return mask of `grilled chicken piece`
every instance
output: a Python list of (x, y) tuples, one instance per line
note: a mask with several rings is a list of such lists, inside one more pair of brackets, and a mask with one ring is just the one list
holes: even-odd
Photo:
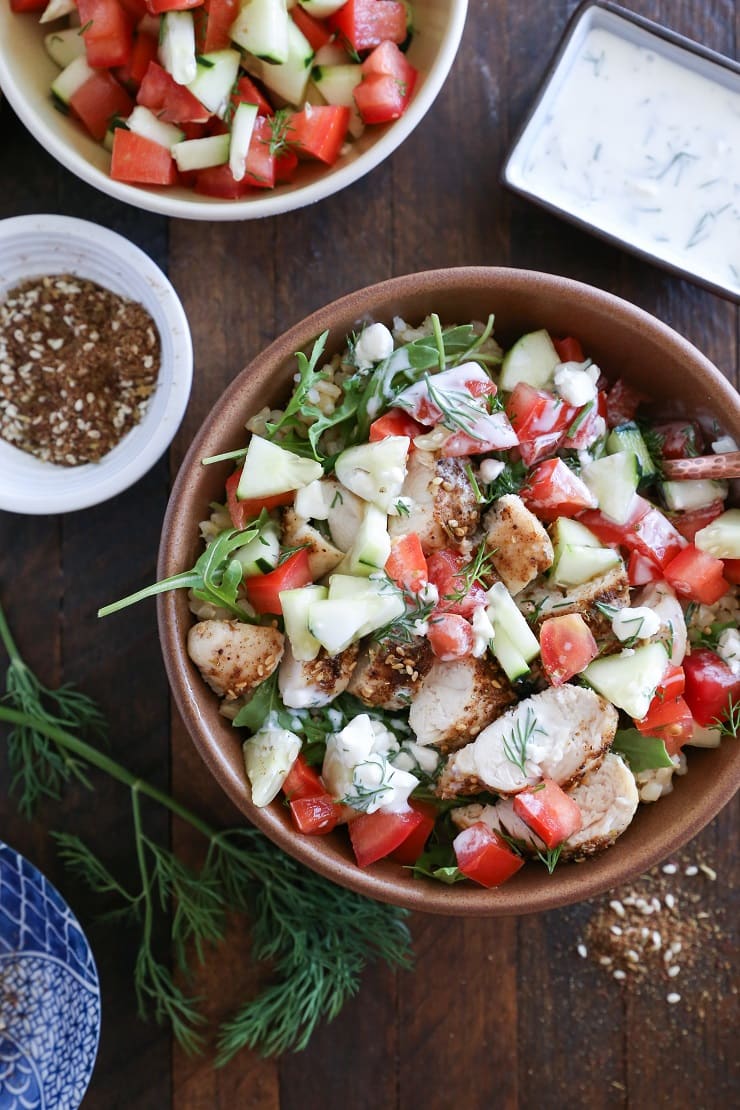
[(352, 547), (358, 529), (364, 517), (366, 504), (361, 498), (347, 489), (335, 477), (328, 477), (320, 480), (325, 490), (325, 495), (328, 504), (327, 521), (332, 540), (335, 546), (345, 553)]
[(324, 706), (346, 690), (356, 664), (359, 650), (355, 643), (336, 656), (330, 656), (323, 647), (313, 661), (299, 661), (295, 659), (288, 642), (280, 667), (278, 685), (284, 704), (288, 707), (297, 709)]
[(655, 642), (663, 642), (669, 652), (671, 663), (678, 666), (682, 663), (686, 653), (688, 635), (683, 609), (671, 587), (665, 582), (660, 581), (645, 587), (634, 601), (634, 606), (646, 606), (656, 613), (661, 622), (660, 630), (650, 639)]
[(459, 546), (475, 532), (479, 521), (479, 509), (473, 489), (465, 471), (463, 460), (456, 458), (441, 458), (429, 451), (415, 450), (408, 457), (407, 472), (400, 496), (410, 499), (410, 510), (408, 515), (389, 517), (389, 531), (392, 538), (414, 532), (418, 534), (424, 554), (452, 546)]
[[(601, 764), (568, 792), (579, 807), (583, 821), (582, 828), (564, 843), (561, 854), (562, 858), (581, 858), (592, 855), (610, 846), (632, 821), (639, 801), (635, 778), (620, 756), (608, 751)], [(461, 829), (480, 821), (522, 843), (523, 850), (532, 856), (547, 847), (514, 811), (512, 798), (503, 798), (494, 805), (472, 805), (452, 810), (452, 821)]]
[(424, 637), (414, 637), (413, 642), (409, 643), (387, 640), (363, 648), (347, 689), (365, 704), (391, 710), (406, 707), (415, 695), (433, 663), (433, 654), (428, 640)]
[(520, 702), (491, 724), (473, 741), (450, 757), (439, 781), (438, 792), (444, 798), (488, 789), (503, 795), (515, 794), (545, 777), (553, 779), (564, 788), (574, 785), (600, 764), (615, 735), (618, 717), (615, 707), (591, 690), (566, 684), (535, 695)]
[(231, 701), (261, 683), (272, 674), (280, 662), (284, 649), (284, 635), (275, 628), (248, 624), (233, 620), (204, 620), (197, 623), (190, 629), (187, 646), (190, 657), (200, 670), (204, 679), (215, 692)]
[(590, 628), (602, 651), (607, 650), (621, 650), (622, 645), (613, 634), (610, 617), (596, 607), (596, 602), (619, 609), (630, 605), (629, 582), (624, 564), (619, 565), (581, 585), (567, 588), (559, 587), (537, 580), (523, 593), (516, 598), (517, 604), (525, 616), (532, 619), (534, 629), (538, 634), (544, 619), (574, 613), (580, 613)]
[(501, 715), (517, 697), (504, 673), (492, 658), (467, 656), (461, 659), (447, 662), (436, 659), (423, 681), (411, 705), (409, 723), (419, 743), (423, 745), (437, 745), (444, 751), (452, 751), (466, 744), (487, 725)]
[(516, 595), (538, 576), (552, 565), (554, 557), (553, 547), (547, 532), (539, 520), (526, 506), (519, 496), (513, 494), (500, 497), (486, 515), (483, 522), (486, 529), (486, 545), (492, 552), (491, 560), (497, 572), (511, 594)]
[(293, 547), (305, 546), (308, 552), (309, 564), (312, 578), (316, 580), (328, 574), (335, 569), (344, 556), (343, 552), (328, 540), (314, 527), (297, 515), (293, 508), (284, 508), (282, 514), (282, 546)]

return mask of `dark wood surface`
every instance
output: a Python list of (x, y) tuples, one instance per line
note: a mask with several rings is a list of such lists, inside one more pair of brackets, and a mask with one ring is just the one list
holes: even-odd
[[(508, 195), (497, 183), (502, 160), (575, 4), (568, 0), (471, 0), (467, 29), (454, 71), (427, 118), (393, 157), (358, 184), (318, 205), (270, 221), (217, 225), (164, 220), (97, 195), (55, 164), (16, 121), (7, 104), (0, 106), (0, 216), (49, 211), (91, 218), (129, 236), (168, 270), (191, 319), (197, 369), (190, 406), (172, 450), (143, 480), (107, 505), (57, 518), (0, 514), (0, 592), (23, 652), (48, 682), (74, 681), (98, 699), (111, 723), (111, 750), (139, 773), (171, 788), (216, 823), (239, 820), (202, 766), (170, 705), (151, 604), (99, 624), (96, 607), (152, 580), (169, 483), (195, 430), (232, 376), (269, 341), (312, 309), (354, 288), (402, 272), (458, 264), (515, 265), (563, 274), (602, 286), (643, 306), (689, 337), (737, 384), (740, 321), (737, 307), (596, 240)], [(168, 1031), (137, 1020), (132, 988), (133, 937), (125, 928), (95, 923), (96, 901), (62, 872), (47, 831), (59, 827), (82, 834), (123, 876), (132, 871), (127, 796), (112, 784), (97, 780), (94, 796), (71, 789), (62, 805), (47, 805), (31, 825), (18, 817), (1, 789), (0, 834), (39, 865), (67, 895), (89, 932), (99, 966), (103, 992), (103, 1028), (98, 1065), (84, 1106), (199, 1110), (412, 1107), (728, 1107), (740, 1101), (736, 1061), (737, 1009), (729, 977), (720, 970), (683, 983), (684, 1005), (668, 1007), (662, 990), (624, 991), (597, 966), (576, 956), (575, 945), (593, 908), (587, 905), (516, 920), (411, 919), (417, 963), (414, 974), (371, 968), (359, 995), (334, 1024), (319, 1031), (307, 1052), (268, 1061), (246, 1054), (216, 1072), (209, 1058), (189, 1059), (172, 1046)], [(736, 58), (740, 16), (732, 0), (632, 0), (630, 7)], [(735, 916), (737, 807), (728, 807), (687, 851), (713, 865), (719, 878), (701, 887), (706, 912)], [(215, 1018), (227, 1014), (254, 984), (246, 937), (237, 930), (200, 984)], [(195, 850), (187, 831), (171, 831), (184, 855)], [(168, 836), (166, 820), (152, 815), (155, 831)]]

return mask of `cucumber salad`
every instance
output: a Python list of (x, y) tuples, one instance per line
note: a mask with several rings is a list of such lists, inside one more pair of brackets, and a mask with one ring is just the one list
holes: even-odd
[(204, 195), (234, 199), (293, 180), (303, 159), (333, 166), (348, 143), (360, 137), (366, 126), (392, 122), (406, 112), (419, 73), (404, 55), (412, 36), (412, 6), (400, 0), (35, 0), (9, 0), (12, 11), (40, 13), (41, 23), (52, 25), (43, 42), (49, 56), (60, 69), (49, 90), (60, 110), (73, 116), (89, 134), (111, 152), (110, 175), (116, 181), (149, 186), (185, 185)]
[(281, 795), (299, 834), (324, 835), (345, 824), (359, 867), (388, 856), (421, 876), (496, 886), (531, 859), (553, 869), (559, 859), (580, 859), (610, 846), (632, 821), (639, 804), (656, 802), (687, 769), (686, 746), (716, 747), (724, 734), (736, 735), (740, 718), (740, 510), (726, 507), (728, 487), (720, 481), (664, 481), (663, 460), (736, 448), (732, 439), (691, 420), (648, 420), (649, 400), (624, 381), (610, 382), (575, 340), (532, 331), (504, 352), (493, 337), (493, 321), (444, 327), (434, 314), (420, 325), (372, 323), (349, 338), (343, 354), (324, 357), (326, 334), (297, 359), (296, 385), (286, 408), (254, 414), (245, 448), (203, 462), (234, 461), (223, 501), (201, 525), (206, 547), (194, 568), (102, 611), (174, 586), (188, 588), (195, 620), (187, 651), (236, 727), (248, 730), (243, 756), (255, 806), (268, 806)]

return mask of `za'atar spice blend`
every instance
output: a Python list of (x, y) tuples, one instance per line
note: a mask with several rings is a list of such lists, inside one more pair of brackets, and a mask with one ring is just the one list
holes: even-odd
[(150, 313), (142, 306), (92, 282), (67, 274), (34, 278), (13, 288), (0, 306), (0, 436), (18, 448), (56, 465), (75, 466), (101, 460), (141, 418), (157, 383), (160, 364), (160, 338)]

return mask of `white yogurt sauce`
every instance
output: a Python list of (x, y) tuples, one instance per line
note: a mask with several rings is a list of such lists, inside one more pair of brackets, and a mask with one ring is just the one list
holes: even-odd
[[(542, 115), (534, 116), (535, 133), (523, 163), (522, 185), (543, 199), (668, 262), (740, 294), (740, 79), (723, 70), (726, 86), (658, 53), (601, 28), (590, 28), (574, 60)], [(708, 73), (718, 69), (707, 64)]]

